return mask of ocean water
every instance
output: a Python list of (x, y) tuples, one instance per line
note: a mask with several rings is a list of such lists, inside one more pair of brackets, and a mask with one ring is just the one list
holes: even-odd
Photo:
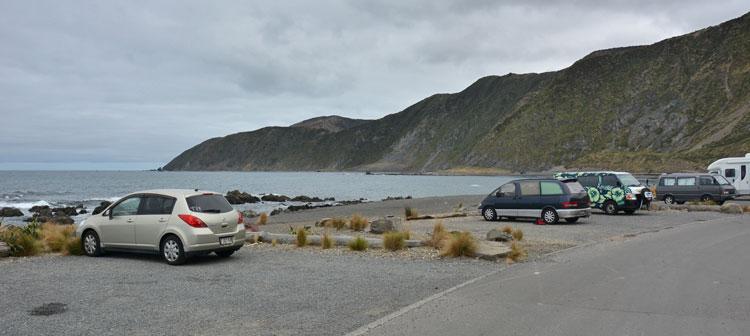
[(33, 205), (65, 206), (82, 204), (90, 210), (103, 200), (113, 201), (124, 195), (135, 191), (166, 188), (182, 188), (208, 190), (222, 193), (236, 189), (256, 195), (273, 193), (291, 196), (304, 195), (323, 198), (333, 197), (337, 200), (351, 200), (363, 198), (374, 201), (390, 196), (407, 196), (418, 197), (472, 194), (486, 194), (512, 177), (500, 176), (425, 176), (403, 175), (367, 175), (363, 173), (345, 172), (330, 173), (326, 172), (166, 172), (144, 171), (0, 171), (0, 207), (17, 207), (25, 212)]

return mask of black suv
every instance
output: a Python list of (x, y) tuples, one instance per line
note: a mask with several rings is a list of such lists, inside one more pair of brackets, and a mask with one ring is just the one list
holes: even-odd
[(509, 219), (522, 218), (541, 218), (545, 223), (550, 224), (556, 223), (562, 218), (572, 224), (582, 217), (589, 217), (591, 213), (589, 197), (585, 189), (574, 179), (561, 180), (553, 179), (523, 179), (510, 181), (495, 190), (481, 202), (479, 209), (485, 220), (492, 221), (504, 217)]

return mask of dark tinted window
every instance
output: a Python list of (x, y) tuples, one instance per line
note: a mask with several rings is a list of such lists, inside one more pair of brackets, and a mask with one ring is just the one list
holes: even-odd
[(523, 182), (519, 182), (521, 193), (524, 196), (536, 196), (540, 195), (540, 192), (539, 181), (521, 181)]
[(734, 178), (735, 176), (735, 169), (731, 168), (733, 169), (725, 169), (724, 174), (725, 177)]
[(740, 168), (741, 173), (740, 174), (740, 179), (743, 180), (745, 179), (747, 170), (746, 167), (746, 165), (742, 165)]
[(578, 178), (578, 182), (582, 185), (588, 187), (594, 187), (594, 188), (598, 186), (599, 180), (598, 176), (592, 175), (588, 175), (590, 176), (581, 176)]
[(578, 182), (570, 181), (572, 182), (565, 182), (565, 183), (567, 186), (571, 193), (581, 193), (585, 192), (585, 190), (582, 185)]
[(216, 194), (206, 194), (202, 195), (198, 195), (186, 198), (189, 209), (194, 212), (213, 213), (224, 213), (232, 211), (233, 209), (224, 196)]
[(700, 177), (700, 179), (699, 180), (701, 185), (713, 185), (717, 184), (713, 178), (714, 177)]
[(122, 201), (112, 208), (112, 216), (129, 216), (136, 215), (138, 211), (139, 206), (141, 199), (140, 197), (131, 197)]
[(175, 203), (175, 199), (171, 197), (160, 196), (154, 195), (148, 195), (143, 197), (140, 205), (139, 214), (144, 215), (164, 215), (171, 214)]
[(613, 174), (602, 175), (602, 185), (605, 186), (609, 186), (613, 187), (617, 186), (619, 181), (615, 175)]
[(558, 182), (546, 181), (541, 181), (540, 184), (541, 195), (548, 196), (558, 195), (562, 195), (564, 194), (562, 188), (562, 187)]

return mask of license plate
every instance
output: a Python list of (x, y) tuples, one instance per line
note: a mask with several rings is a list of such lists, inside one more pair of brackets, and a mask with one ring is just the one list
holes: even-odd
[(224, 237), (220, 238), (220, 245), (224, 246), (225, 245), (229, 245), (233, 244), (233, 237)]
[(653, 194), (650, 192), (645, 192), (644, 194), (646, 198), (650, 199), (653, 198)]

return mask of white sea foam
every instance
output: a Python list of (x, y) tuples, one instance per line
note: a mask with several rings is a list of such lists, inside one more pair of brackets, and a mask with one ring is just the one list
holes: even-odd
[(0, 207), (11, 207), (18, 208), (22, 210), (29, 210), (31, 207), (36, 206), (52, 206), (49, 202), (42, 200), (34, 202), (12, 202), (0, 201)]

